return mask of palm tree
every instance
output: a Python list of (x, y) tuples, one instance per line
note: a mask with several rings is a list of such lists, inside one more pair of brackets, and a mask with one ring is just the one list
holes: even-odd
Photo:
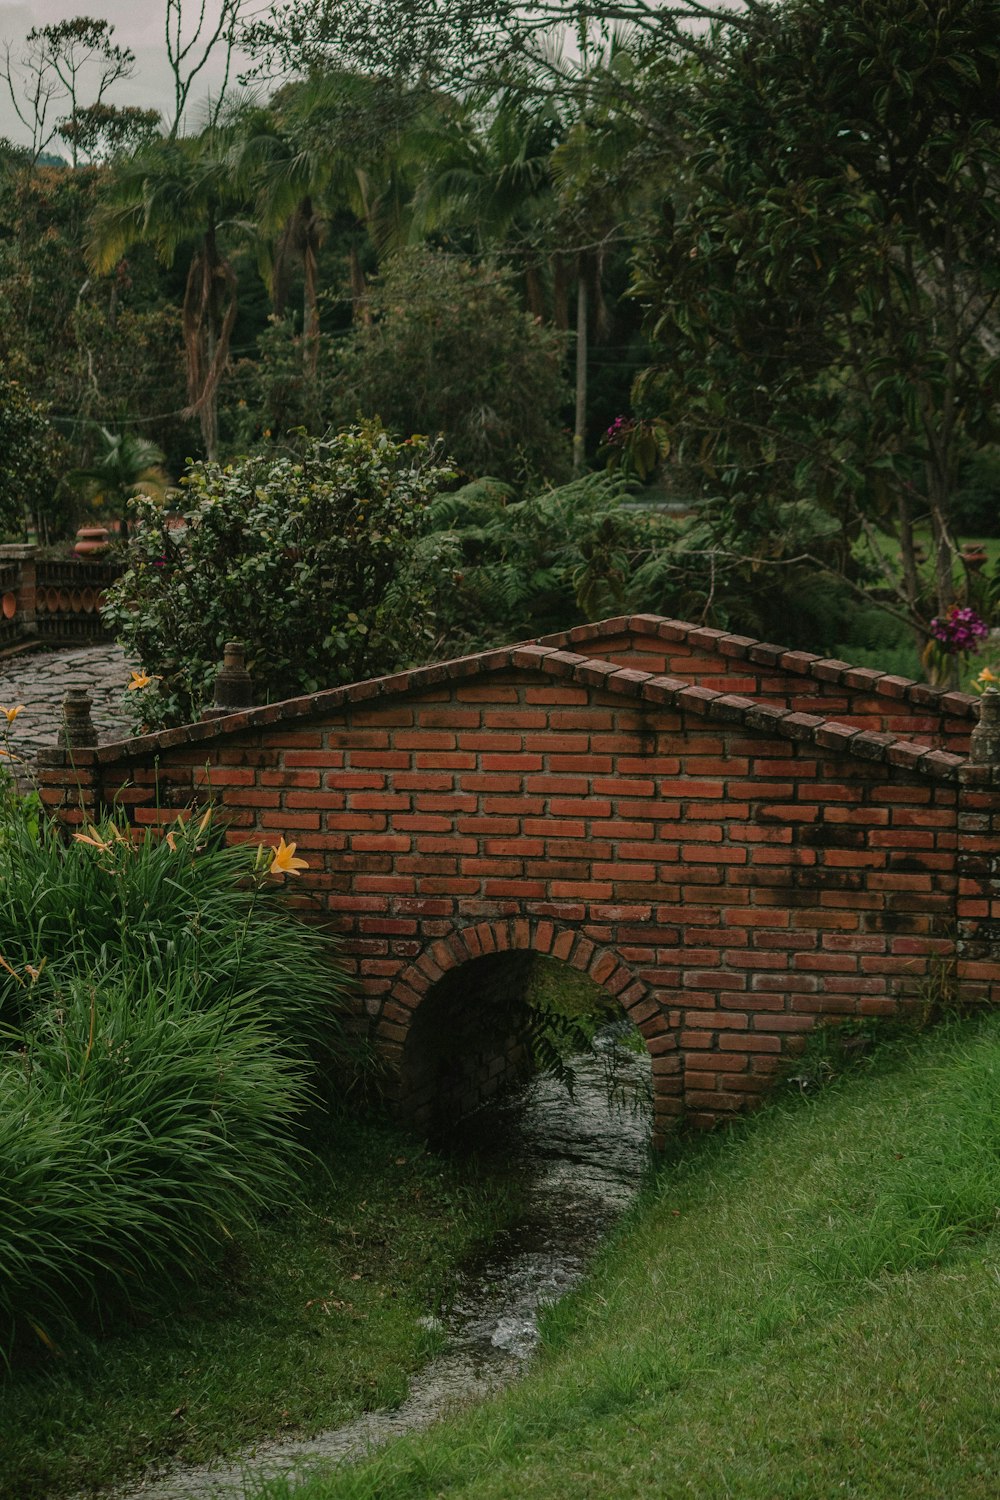
[(564, 129), (553, 100), (533, 101), (511, 87), (490, 104), (476, 99), (450, 110), (413, 136), (412, 147), (427, 164), (414, 196), (412, 233), (421, 237), (443, 230), (466, 232), (473, 254), (513, 264), (523, 278), (526, 304), (534, 317), (545, 318), (544, 266), (549, 254), (544, 241), (552, 194), (551, 158)]
[[(609, 321), (603, 290), (603, 275), (607, 248), (625, 214), (635, 209), (636, 188), (630, 174), (622, 170), (630, 152), (640, 143), (643, 133), (636, 118), (610, 106), (603, 91), (590, 103), (589, 80), (611, 75), (626, 82), (635, 72), (635, 62), (621, 38), (613, 36), (605, 56), (594, 63), (589, 57), (584, 30), (580, 43), (582, 89), (577, 117), (552, 154), (551, 168), (555, 191), (552, 231), (558, 243), (571, 247), (577, 285), (575, 340), (576, 391), (573, 448), (573, 471), (581, 473), (585, 463), (589, 336), (592, 329), (599, 337), (607, 332)], [(564, 277), (567, 257), (560, 256), (560, 270)]]
[(163, 264), (172, 265), (181, 247), (194, 241), (181, 314), (187, 369), (188, 406), (183, 415), (198, 417), (206, 456), (211, 460), (218, 458), (218, 387), (228, 361), (229, 345), (237, 309), (236, 275), (220, 244), (220, 231), (237, 223), (242, 233), (247, 227), (237, 218), (244, 203), (230, 164), (231, 131), (212, 127), (195, 138), (159, 139), (120, 165), (113, 174), (91, 224), (88, 259), (96, 273), (107, 273), (134, 242), (152, 244)]
[(141, 494), (162, 500), (170, 483), (164, 469), (165, 455), (155, 443), (132, 434), (115, 434), (101, 427), (104, 447), (91, 466), (73, 471), (68, 477), (71, 484), (84, 491), (89, 504), (112, 512), (121, 523), (123, 535), (127, 534), (127, 507), (129, 500)]
[(356, 315), (363, 317), (365, 286), (357, 242), (366, 232), (378, 253), (403, 240), (403, 207), (410, 197), (409, 186), (403, 182), (399, 163), (401, 131), (397, 123), (385, 121), (379, 81), (356, 74), (335, 72), (309, 78), (281, 89), (266, 108), (246, 111), (236, 124), (236, 142), (230, 158), (234, 177), (252, 199), (259, 232), (258, 261), (268, 286), (276, 316), (285, 316), (292, 264), (299, 262), (303, 275), (303, 326), (306, 372), (316, 374), (319, 351), (318, 257), (331, 218), (346, 211), (359, 228), (350, 245), (350, 277)]

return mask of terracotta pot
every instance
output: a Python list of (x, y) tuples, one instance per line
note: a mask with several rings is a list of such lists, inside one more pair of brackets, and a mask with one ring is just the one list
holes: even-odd
[(73, 549), (75, 555), (82, 557), (95, 556), (107, 551), (109, 544), (109, 533), (106, 527), (82, 527), (78, 529), (76, 542)]

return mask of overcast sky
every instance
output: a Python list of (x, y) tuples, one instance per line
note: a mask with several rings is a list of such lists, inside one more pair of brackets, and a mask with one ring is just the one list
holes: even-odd
[[(29, 30), (82, 15), (107, 20), (115, 26), (114, 41), (131, 49), (137, 57), (133, 77), (116, 85), (107, 102), (170, 111), (173, 97), (172, 84), (164, 43), (164, 0), (79, 0), (75, 5), (61, 0), (0, 0), (0, 48), (9, 41), (15, 60)], [(193, 119), (197, 120), (197, 105), (219, 85), (221, 73), (221, 55), (210, 60), (196, 82), (192, 95), (194, 103)], [(28, 138), (12, 109), (5, 87), (0, 85), (0, 135), (24, 143)], [(218, 17), (218, 0), (207, 0), (207, 14)], [(198, 0), (188, 0), (187, 11), (193, 13)], [(61, 151), (59, 142), (48, 149)]]

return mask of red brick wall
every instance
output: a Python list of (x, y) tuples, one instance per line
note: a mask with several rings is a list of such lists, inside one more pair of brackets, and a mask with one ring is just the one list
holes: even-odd
[[(796, 1042), (819, 1018), (882, 1015), (921, 997), (958, 958), (966, 994), (1000, 998), (1000, 912), (991, 892), (1000, 834), (995, 791), (956, 756), (811, 715), (549, 648), (522, 647), (261, 710), (94, 753), (77, 752), (78, 770), (95, 801), (117, 799), (142, 827), (210, 794), (222, 805), (233, 840), (294, 840), (310, 867), (295, 890), (302, 907), (332, 916), (343, 936), (345, 959), (360, 980), (359, 1016), (366, 1016), (405, 1097), (420, 1094), (406, 1063), (412, 1020), (441, 977), (493, 951), (534, 949), (584, 969), (620, 1001), (652, 1053), (658, 1137), (680, 1115), (704, 1125), (741, 1109), (764, 1091)], [(79, 818), (77, 776), (54, 754), (44, 772), (47, 800)], [(964, 840), (975, 837), (958, 885), (959, 816)], [(483, 1080), (500, 1072), (486, 1049), (480, 1061)]]

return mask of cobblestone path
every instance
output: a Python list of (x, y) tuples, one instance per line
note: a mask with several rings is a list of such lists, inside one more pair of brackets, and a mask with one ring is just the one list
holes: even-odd
[(46, 651), (39, 649), (0, 659), (0, 705), (7, 708), (23, 703), (24, 709), (9, 730), (10, 749), (29, 764), (41, 748), (55, 746), (63, 715), (63, 702), (69, 688), (86, 688), (93, 701), (93, 719), (102, 744), (129, 736), (129, 724), (124, 697), (130, 669), (122, 648), (111, 643)]

